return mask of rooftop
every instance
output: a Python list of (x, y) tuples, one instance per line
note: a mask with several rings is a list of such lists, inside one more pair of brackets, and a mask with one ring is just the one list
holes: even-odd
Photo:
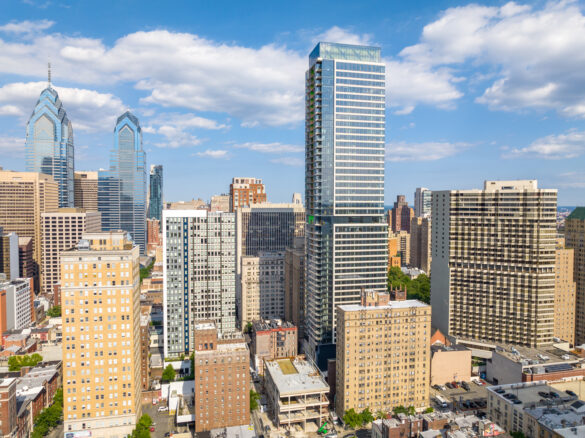
[(312, 51), (309, 56), (310, 64), (311, 66), (318, 58), (325, 59), (329, 59), (353, 61), (381, 63), (381, 49), (377, 47), (324, 42), (319, 42)]
[(568, 219), (572, 219), (585, 220), (585, 207), (576, 207), (567, 218)]
[(17, 379), (15, 378), (0, 378), (0, 388), (10, 387), (9, 386)]
[(372, 306), (368, 307), (357, 304), (344, 305), (340, 305), (339, 308), (345, 311), (381, 310), (392, 309), (419, 308), (430, 307), (429, 305), (417, 300), (405, 300), (403, 301), (391, 301), (388, 305), (376, 306)]
[(431, 350), (433, 353), (439, 351), (449, 352), (452, 351), (466, 351), (470, 350), (466, 347), (460, 344), (454, 344), (447, 346), (440, 343), (436, 343), (432, 345), (431, 346)]
[(274, 319), (271, 320), (261, 320), (253, 322), (253, 328), (255, 332), (260, 331), (266, 331), (283, 328), (293, 328), (297, 327), (291, 322)]
[[(489, 394), (493, 394), (508, 404), (513, 402), (504, 396), (510, 394), (517, 398), (521, 402), (516, 405), (518, 409), (530, 410), (533, 409), (548, 409), (552, 411), (559, 412), (565, 410), (573, 411), (576, 409), (571, 406), (577, 399), (548, 385), (545, 380), (536, 382), (522, 383), (493, 386), (487, 388)], [(558, 395), (556, 398), (544, 397), (538, 393), (554, 393)], [(585, 417), (585, 412), (580, 416)], [(504, 391), (499, 393), (495, 391)]]
[(266, 361), (266, 369), (277, 388), (281, 396), (299, 394), (310, 392), (318, 392), (329, 391), (329, 386), (323, 379), (318, 369), (306, 360), (301, 357), (297, 357), (293, 359), (282, 359)]
[[(571, 365), (576, 364), (583, 361), (583, 359), (572, 353), (558, 348), (552, 345), (550, 346), (538, 348), (524, 347), (516, 345), (506, 344), (501, 344), (496, 346), (495, 353), (499, 354), (516, 363), (522, 363), (523, 366), (530, 368), (542, 367), (544, 369), (539, 372), (548, 372), (556, 370), (550, 369), (553, 365), (558, 365), (565, 364), (565, 369), (572, 369)], [(556, 371), (562, 371), (561, 368)]]

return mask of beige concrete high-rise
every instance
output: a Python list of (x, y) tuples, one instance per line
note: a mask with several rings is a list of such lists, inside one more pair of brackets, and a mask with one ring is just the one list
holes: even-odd
[(428, 274), (430, 273), (431, 263), (431, 218), (413, 217), (411, 221), (410, 232), (410, 261), (409, 265), (423, 270)]
[(57, 211), (59, 206), (58, 193), (58, 185), (51, 176), (33, 172), (0, 171), (0, 226), (7, 232), (14, 232), (20, 237), (32, 237), (34, 263), (40, 266), (42, 258), (41, 247), (42, 234), (41, 229), (41, 213)]
[(284, 296), (285, 316), (285, 320), (293, 323), (298, 329), (298, 338), (302, 340), (304, 336), (305, 320), (305, 241), (304, 237), (295, 237), (292, 248), (287, 248), (285, 252), (285, 266), (284, 283), (285, 292)]
[(244, 256), (241, 261), (242, 267), (239, 290), (241, 294), (238, 310), (240, 325), (242, 329), (249, 323), (261, 319), (283, 319), (285, 315), (285, 283), (284, 278), (285, 252), (262, 252), (257, 256)]
[(131, 433), (141, 413), (140, 291), (139, 274), (139, 248), (127, 239), (127, 233), (122, 231), (86, 233), (76, 249), (61, 253), (61, 296), (63, 327), (63, 366), (64, 432), (90, 431), (92, 438), (121, 437)]
[(558, 239), (556, 251), (555, 286), (554, 327), (553, 336), (568, 342), (573, 345), (575, 341), (575, 323), (576, 285), (573, 277), (574, 267), (574, 249), (566, 249), (564, 239)]
[(96, 211), (87, 213), (85, 209), (77, 208), (62, 208), (57, 211), (50, 213), (44, 213), (41, 215), (42, 225), (42, 249), (41, 280), (43, 293), (52, 293), (53, 286), (60, 281), (60, 253), (76, 246), (84, 233), (89, 232), (101, 232), (101, 214)]
[(87, 211), (98, 211), (98, 171), (74, 171), (74, 205), (78, 208), (83, 208)]
[(431, 302), (433, 310), (433, 325), (447, 335), (492, 343), (505, 343), (534, 347), (552, 343), (554, 323), (556, 220), (557, 190), (539, 189), (536, 180), (486, 181), (482, 190), (432, 191), (432, 249)]
[(418, 411), (429, 405), (431, 314), (431, 306), (416, 300), (391, 301), (388, 293), (377, 293), (373, 291), (362, 291), (361, 304), (338, 306), (336, 356), (336, 387), (335, 410), (339, 416), (343, 416), (346, 411), (352, 408), (359, 412), (366, 408), (375, 413), (380, 411), (389, 412), (396, 406), (414, 406)]
[(393, 232), (389, 230), (388, 239), (388, 246), (389, 250), (395, 246), (398, 250), (398, 255), (400, 259), (400, 263), (402, 266), (406, 266), (410, 264), (411, 256), (411, 236), (409, 232), (405, 231)]
[(566, 247), (574, 249), (574, 279), (576, 283), (576, 311), (575, 344), (578, 345), (585, 343), (585, 207), (577, 207), (567, 218), (565, 224), (565, 231)]

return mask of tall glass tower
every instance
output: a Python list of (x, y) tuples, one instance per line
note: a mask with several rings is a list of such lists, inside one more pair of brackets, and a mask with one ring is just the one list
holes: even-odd
[(162, 216), (163, 188), (163, 165), (151, 165), (150, 170), (150, 179), (149, 202), (148, 219), (154, 219), (161, 220)]
[(133, 114), (127, 111), (117, 119), (114, 131), (114, 147), (110, 154), (110, 171), (100, 171), (98, 177), (98, 209), (102, 214), (102, 227), (104, 231), (123, 230), (131, 234), (135, 244), (139, 245), (141, 254), (145, 254), (146, 248), (146, 155), (142, 147), (142, 133), (139, 121)]
[(59, 187), (59, 207), (74, 207), (74, 145), (72, 125), (60, 100), (57, 92), (50, 85), (50, 72), (48, 86), (42, 92), (28, 121), (26, 129), (25, 158), (27, 172), (37, 172), (53, 176)]
[(361, 288), (385, 291), (387, 280), (387, 226), (384, 220), (385, 87), (385, 65), (381, 62), (381, 48), (320, 42), (309, 55), (309, 68), (306, 74), (306, 166), (305, 180), (307, 222), (306, 227), (307, 258), (306, 267), (306, 302), (308, 354), (314, 355), (320, 368), (326, 367), (326, 360), (335, 354), (336, 309), (338, 305), (359, 303)]

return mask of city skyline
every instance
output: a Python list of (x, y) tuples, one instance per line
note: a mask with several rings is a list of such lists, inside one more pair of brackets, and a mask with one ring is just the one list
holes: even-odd
[[(119, 13), (107, 32), (104, 28), (105, 15), (91, 6), (69, 9), (37, 2), (9, 2), (10, 15), (0, 24), (0, 60), (0, 159), (5, 169), (24, 170), (25, 123), (41, 91), (46, 87), (46, 64), (50, 57), (53, 69), (53, 85), (67, 110), (75, 134), (76, 170), (107, 168), (113, 120), (129, 107), (141, 121), (149, 164), (161, 164), (169, 170), (164, 189), (177, 201), (226, 193), (233, 174), (262, 178), (271, 202), (287, 202), (292, 192), (303, 192), (303, 72), (307, 69), (306, 55), (317, 41), (365, 43), (381, 47), (387, 69), (387, 104), (388, 132), (386, 138), (386, 206), (399, 194), (405, 194), (411, 205), (417, 185), (436, 190), (469, 188), (483, 179), (538, 179), (542, 188), (559, 188), (559, 205), (578, 205), (585, 188), (582, 172), (585, 148), (582, 116), (584, 89), (571, 73), (579, 69), (575, 62), (581, 43), (572, 38), (583, 30), (583, 4), (578, 2), (497, 3), (490, 7), (462, 2), (435, 2), (431, 5), (385, 5), (373, 11), (353, 5), (341, 8), (333, 19), (305, 13), (308, 3), (301, 2), (281, 23), (267, 23), (266, 15), (274, 13), (255, 6), (247, 9), (248, 23), (238, 23), (241, 5), (225, 10), (220, 21), (213, 6), (199, 5), (191, 21), (179, 16), (175, 9), (155, 14), (150, 4), (134, 11), (129, 21), (128, 5), (111, 5), (103, 8)], [(515, 31), (517, 43), (505, 46), (501, 37)], [(252, 33), (244, 31), (244, 26), (261, 21), (263, 26)], [(555, 48), (548, 42), (553, 34), (559, 36)], [(418, 179), (412, 178), (413, 171), (421, 173)]]

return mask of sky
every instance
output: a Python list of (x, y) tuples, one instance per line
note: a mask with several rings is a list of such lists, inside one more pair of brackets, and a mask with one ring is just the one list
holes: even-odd
[(318, 41), (378, 45), (387, 66), (386, 205), (402, 193), (412, 203), (416, 186), (437, 190), (481, 188), (485, 179), (538, 179), (540, 187), (559, 189), (558, 205), (585, 205), (585, 2), (573, 1), (476, 2), (433, 0), (397, 1), (219, 1), (2, 0), (0, 15), (0, 167), (24, 171), (25, 126), (40, 93), (47, 85), (47, 61), (52, 63), (52, 81), (74, 126), (76, 171), (108, 168), (115, 119), (128, 108), (140, 119), (148, 164), (164, 165), (164, 196), (167, 201), (203, 199), (228, 191), (232, 177), (258, 177), (264, 180), (269, 202), (289, 202), (294, 191), (304, 193), (304, 75), (308, 65), (308, 54)]

